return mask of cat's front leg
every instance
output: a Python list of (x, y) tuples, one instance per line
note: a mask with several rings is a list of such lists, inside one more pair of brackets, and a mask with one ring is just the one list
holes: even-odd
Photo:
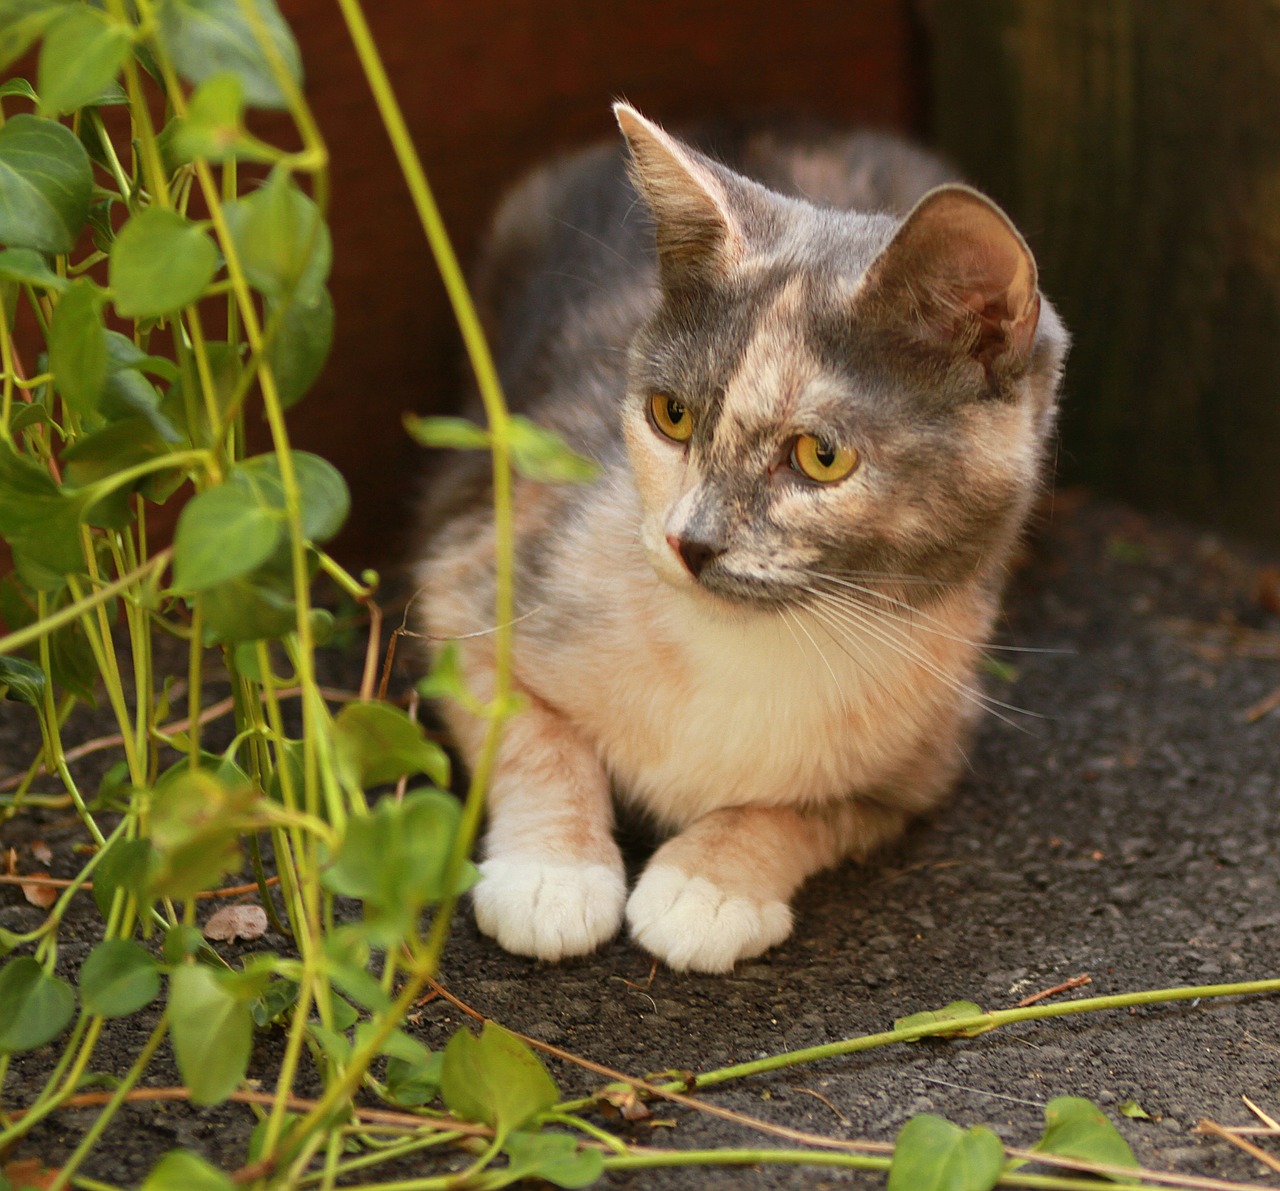
[(477, 925), (508, 951), (550, 961), (587, 953), (616, 934), (621, 923), (626, 891), (623, 861), (612, 835), (612, 809), (608, 779), (594, 753), (560, 714), (532, 697), (525, 708), (505, 726), (498, 761), (489, 794), (488, 823), (480, 880), (472, 892)]
[(787, 938), (792, 930), (791, 898), (806, 877), (848, 855), (862, 855), (900, 832), (908, 817), (905, 811), (873, 802), (851, 801), (811, 811), (786, 807), (729, 807), (707, 814), (658, 848), (627, 902), (626, 915), (633, 938), (675, 970), (728, 972), (738, 960), (754, 957)]

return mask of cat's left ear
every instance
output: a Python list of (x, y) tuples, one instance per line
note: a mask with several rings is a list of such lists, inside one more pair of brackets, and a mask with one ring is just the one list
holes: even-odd
[(861, 293), (879, 314), (925, 342), (973, 358), (988, 370), (1019, 366), (1029, 358), (1041, 312), (1035, 261), (1022, 237), (1004, 213), (982, 194), (963, 185), (946, 185), (927, 193), (909, 214), (895, 236), (868, 270)]
[(729, 200), (724, 176), (710, 160), (673, 137), (625, 103), (615, 103), (614, 112), (630, 152), (630, 172), (634, 183), (652, 212), (656, 225), (656, 244), (663, 281), (675, 285), (725, 273), (744, 256), (744, 235)]

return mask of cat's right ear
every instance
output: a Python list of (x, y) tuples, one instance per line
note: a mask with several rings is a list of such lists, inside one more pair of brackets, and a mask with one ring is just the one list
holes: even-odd
[(630, 151), (630, 175), (655, 218), (657, 254), (664, 283), (672, 286), (726, 273), (744, 257), (744, 236), (730, 205), (724, 183), (709, 161), (671, 136), (627, 104), (618, 101), (613, 109)]
[(1029, 357), (1039, 321), (1040, 303), (1036, 265), (1027, 244), (1008, 218), (990, 199), (964, 185), (945, 185), (924, 195), (868, 271), (862, 289), (862, 299), (882, 318), (928, 344), (973, 359), (991, 373), (1022, 366)]

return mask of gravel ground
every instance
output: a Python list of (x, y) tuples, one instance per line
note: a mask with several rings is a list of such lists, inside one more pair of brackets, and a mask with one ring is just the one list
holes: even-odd
[[(590, 958), (552, 968), (502, 954), (462, 915), (446, 954), (442, 980), (459, 999), (508, 1026), (625, 1072), (710, 1068), (887, 1028), (894, 1018), (965, 998), (996, 1009), (1086, 973), (1092, 982), (1057, 999), (1179, 985), (1223, 983), (1280, 976), (1280, 708), (1259, 714), (1280, 684), (1280, 560), (1068, 490), (1057, 494), (1012, 586), (1004, 642), (1061, 652), (1002, 654), (1014, 671), (987, 680), (991, 694), (1036, 714), (988, 721), (952, 802), (870, 865), (842, 867), (811, 882), (797, 902), (797, 932), (784, 946), (722, 978), (660, 972), (623, 939)], [(770, 1121), (833, 1136), (890, 1140), (908, 1116), (932, 1110), (966, 1126), (985, 1122), (1011, 1143), (1030, 1144), (1040, 1132), (1043, 1103), (1060, 1094), (1085, 1095), (1104, 1107), (1144, 1164), (1271, 1187), (1280, 1177), (1223, 1141), (1192, 1132), (1203, 1116), (1228, 1124), (1254, 1123), (1241, 1094), (1280, 1117), (1280, 998), (1258, 998), (1078, 1016), (1008, 1028), (973, 1039), (898, 1046), (744, 1081), (705, 1093), (707, 1101)], [(166, 1148), (189, 1145), (230, 1168), (243, 1162), (252, 1115), (235, 1105), (205, 1112), (171, 1104), (130, 1107), (110, 1129), (86, 1173), (132, 1186)], [(778, 1167), (655, 1171), (613, 1176), (604, 1186), (654, 1188), (881, 1186), (876, 1175)], [(630, 1127), (640, 1143), (679, 1147), (784, 1145), (722, 1120), (678, 1108), (656, 1114), (673, 1125)], [(64, 1158), (93, 1118), (84, 1110), (62, 1113), (36, 1130), (12, 1157)], [(7, 1106), (23, 1103), (57, 1056), (49, 1049), (15, 1058), (3, 1095)], [(108, 1032), (100, 1064), (126, 1066), (150, 1024), (133, 1018)], [(33, 730), (19, 708), (0, 719), (0, 775), (27, 755), (16, 743)], [(463, 1016), (438, 999), (425, 1007), (415, 1028), (438, 1046)], [(0, 888), (0, 926), (23, 930), (41, 918), (15, 887)], [(72, 969), (91, 944), (92, 912), (70, 921), (63, 956)], [(30, 832), (54, 841), (59, 825), (24, 820), (3, 826), (3, 845), (21, 847)], [(269, 1080), (281, 1038), (261, 1035), (252, 1073)], [(566, 1094), (598, 1087), (599, 1078), (552, 1062)], [(177, 1082), (163, 1051), (150, 1082)], [(1117, 1110), (1134, 1099), (1151, 1119), (1129, 1120)]]

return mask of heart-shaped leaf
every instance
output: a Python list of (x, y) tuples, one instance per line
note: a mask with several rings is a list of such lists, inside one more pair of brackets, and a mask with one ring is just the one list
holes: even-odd
[(160, 37), (180, 73), (197, 86), (215, 74), (232, 71), (242, 82), (246, 102), (252, 106), (278, 108), (288, 106), (266, 53), (258, 40), (255, 25), (261, 23), (286, 71), (297, 85), (301, 82), (300, 57), (296, 43), (273, 0), (253, 0), (258, 22), (247, 16), (238, 0), (164, 0), (158, 11)]
[(50, 1041), (63, 1031), (70, 1022), (75, 1012), (75, 993), (68, 983), (46, 973), (34, 957), (24, 956), (9, 961), (0, 972), (0, 1054), (32, 1050)]
[(331, 236), (318, 208), (294, 183), (288, 171), (277, 166), (264, 186), (242, 199), (228, 204), (225, 212), (228, 226), (240, 263), (252, 285), (269, 298), (276, 299), (292, 294), (302, 302), (315, 302), (323, 288), (332, 263)]
[(104, 13), (87, 6), (75, 5), (59, 18), (45, 34), (38, 61), (37, 89), (42, 114), (56, 115), (72, 111), (93, 101), (115, 80), (130, 51), (131, 37), (128, 27), (112, 20)]
[(77, 137), (59, 122), (21, 113), (8, 120), (0, 130), (0, 241), (11, 247), (24, 247), (52, 253), (69, 253), (88, 216), (93, 187), (92, 167), (87, 154)]
[(220, 973), (197, 963), (180, 966), (170, 978), (169, 1005), (172, 1044), (180, 1073), (194, 1103), (207, 1105), (221, 1102), (234, 1091), (244, 1077), (251, 1053), (253, 1023), (248, 1001), (237, 995)]
[(508, 1137), (503, 1148), (509, 1159), (509, 1168), (504, 1174), (509, 1179), (537, 1178), (562, 1188), (584, 1188), (597, 1181), (603, 1173), (603, 1154), (597, 1149), (581, 1149), (576, 1139), (563, 1133), (543, 1132), (534, 1134), (516, 1131)]
[(922, 1113), (908, 1121), (901, 1130), (896, 1141), (889, 1173), (887, 1191), (992, 1191), (1004, 1168), (1004, 1150), (1000, 1139), (990, 1130), (979, 1126), (966, 1131), (939, 1116)]
[(152, 206), (129, 220), (111, 244), (109, 278), (116, 310), (122, 317), (136, 319), (157, 317), (170, 313), (196, 301), (208, 286), (219, 266), (219, 253), (203, 228), (188, 221), (177, 211)]
[[(1042, 1136), (1033, 1148), (1040, 1152), (1122, 1167), (1137, 1169), (1139, 1165), (1128, 1144), (1098, 1107), (1085, 1098), (1066, 1096), (1053, 1099), (1045, 1107), (1046, 1128)], [(1105, 1176), (1116, 1181), (1120, 1176)]]
[(283, 516), (280, 510), (265, 503), (248, 487), (233, 483), (224, 483), (197, 494), (182, 510), (175, 535), (174, 584), (178, 590), (189, 592), (206, 590), (249, 573), (272, 555), (282, 535)]
[(557, 1103), (559, 1094), (556, 1084), (533, 1052), (521, 1041), (492, 1021), (486, 1021), (479, 1038), (464, 1026), (456, 1031), (445, 1047), (441, 1083), (443, 1097), (450, 1110), (464, 1119), (491, 1125), (499, 1141)]
[(321, 374), (332, 344), (334, 321), (334, 307), (327, 289), (321, 288), (313, 297), (306, 299), (295, 296), (289, 303), (265, 302), (268, 321), (279, 317), (280, 326), (265, 355), (275, 379), (283, 408), (290, 408), (308, 392)]
[(159, 994), (161, 985), (159, 969), (152, 956), (132, 940), (115, 939), (103, 941), (96, 945), (85, 960), (80, 970), (79, 985), (84, 1008), (89, 1014), (106, 1017), (119, 1017), (131, 1014), (151, 1003)]
[(0, 252), (0, 279), (27, 283), (59, 294), (69, 286), (67, 280), (53, 272), (42, 254), (31, 249), (21, 248), (11, 248)]
[(403, 776), (424, 773), (440, 787), (448, 785), (449, 769), (447, 757), (436, 743), (426, 739), (422, 726), (400, 709), (387, 704), (371, 702), (357, 702), (346, 705), (336, 717), (333, 729), (338, 770), (352, 784), (361, 789), (394, 781)]
[(194, 1153), (184, 1150), (172, 1150), (165, 1154), (148, 1175), (142, 1186), (142, 1191), (234, 1191), (235, 1185), (228, 1176)]

